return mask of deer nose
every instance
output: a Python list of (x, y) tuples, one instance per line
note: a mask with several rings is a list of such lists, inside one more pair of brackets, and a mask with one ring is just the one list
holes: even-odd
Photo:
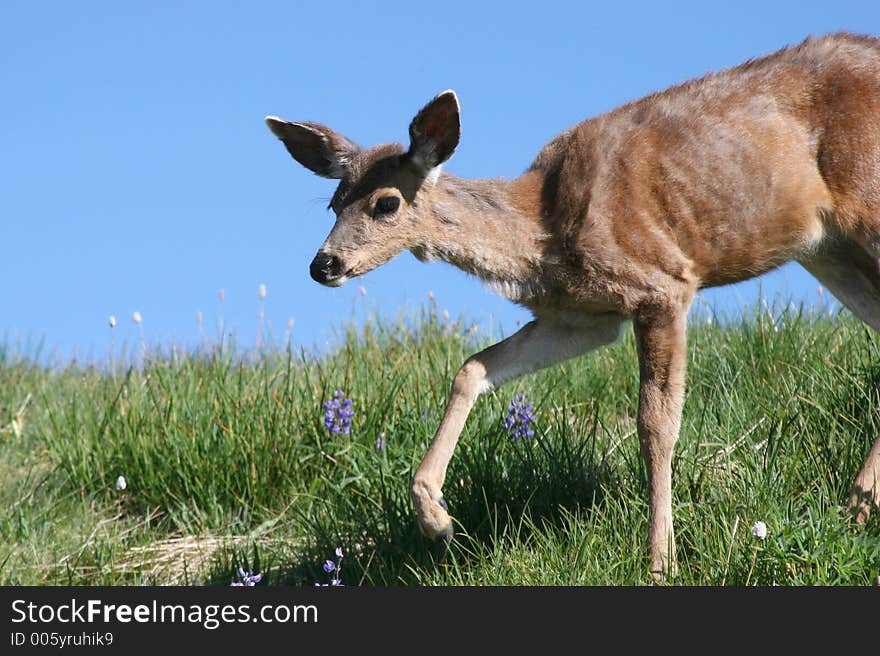
[(319, 252), (312, 261), (310, 267), (310, 275), (315, 281), (323, 284), (340, 274), (340, 260), (336, 257), (323, 252)]

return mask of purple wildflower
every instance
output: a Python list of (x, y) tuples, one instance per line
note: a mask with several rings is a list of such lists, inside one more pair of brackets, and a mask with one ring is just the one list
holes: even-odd
[(250, 587), (255, 586), (256, 583), (260, 582), (262, 578), (262, 574), (253, 574), (252, 572), (244, 570), (244, 568), (238, 567), (237, 572), (241, 580), (232, 582), (231, 586), (236, 587)]
[(341, 578), (341, 563), (343, 556), (343, 552), (340, 546), (335, 549), (335, 554), (338, 560), (335, 563), (333, 560), (327, 559), (323, 565), (323, 570), (329, 574), (335, 572), (335, 577), (331, 578), (329, 583), (315, 583), (315, 587), (344, 587)]
[(532, 411), (533, 407), (527, 400), (524, 393), (517, 393), (507, 410), (506, 416), (504, 417), (503, 424), (508, 434), (515, 439), (530, 437), (534, 436), (534, 431), (532, 427), (535, 417)]
[(331, 400), (324, 402), (323, 406), (325, 411), (324, 418), (324, 424), (326, 428), (331, 435), (342, 433), (348, 435), (350, 431), (351, 420), (354, 415), (353, 404), (352, 399), (344, 398), (346, 393), (342, 390), (336, 390)]

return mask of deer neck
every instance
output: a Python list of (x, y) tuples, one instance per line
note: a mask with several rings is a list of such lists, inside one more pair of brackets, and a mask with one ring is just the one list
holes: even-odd
[(482, 279), (489, 288), (515, 301), (524, 301), (540, 292), (543, 248), (548, 236), (543, 228), (540, 213), (540, 197), (541, 181), (533, 171), (515, 180), (491, 179), (467, 180), (443, 173), (429, 191), (427, 206), (437, 230), (411, 252), (422, 261), (442, 260)]

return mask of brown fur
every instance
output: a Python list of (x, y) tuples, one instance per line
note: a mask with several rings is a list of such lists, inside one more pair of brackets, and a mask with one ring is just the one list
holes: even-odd
[[(363, 150), (324, 126), (267, 119), (293, 156), (319, 174), (343, 178), (331, 204), (339, 219), (318, 254), (333, 264), (319, 281), (335, 285), (378, 266), (406, 248), (424, 260), (443, 259), (483, 279), (492, 288), (532, 310), (536, 319), (513, 337), (469, 359), (454, 380), (449, 406), (433, 443), (414, 478), (412, 494), (420, 525), (427, 535), (445, 542), (452, 532), (441, 491), (447, 467), (468, 412), (479, 395), (511, 379), (615, 340), (622, 321), (632, 319), (637, 338), (641, 380), (638, 423), (642, 454), (648, 467), (651, 515), (649, 533), (652, 571), (660, 575), (675, 569), (671, 503), (671, 458), (680, 423), (686, 364), (685, 316), (697, 290), (751, 278), (795, 258), (811, 271), (863, 320), (880, 329), (880, 44), (873, 38), (835, 33), (645, 97), (573, 127), (549, 142), (517, 180), (461, 180), (439, 170), (459, 141), (458, 99), (448, 91), (424, 107), (410, 125), (411, 148), (389, 145)], [(856, 480), (851, 502), (861, 520), (880, 499), (880, 438)], [(380, 197), (400, 197), (400, 208), (392, 215), (376, 215)]]

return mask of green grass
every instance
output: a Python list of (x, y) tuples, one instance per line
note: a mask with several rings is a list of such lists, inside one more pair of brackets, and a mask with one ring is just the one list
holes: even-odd
[[(368, 322), (359, 333), (349, 329), (336, 352), (319, 358), (280, 348), (240, 357), (230, 349), (208, 349), (186, 356), (152, 353), (142, 368), (49, 368), (0, 348), (0, 584), (229, 584), (238, 565), (264, 573), (265, 584), (310, 584), (328, 579), (320, 566), (338, 545), (345, 550), (342, 578), (346, 585), (624, 585), (650, 583), (646, 560), (647, 488), (634, 429), (638, 381), (634, 344), (630, 332), (615, 346), (515, 382), (478, 401), (463, 435), (443, 490), (459, 530), (447, 563), (438, 566), (415, 524), (408, 495), (408, 483), (440, 420), (452, 376), (466, 357), (482, 344), (460, 323), (448, 323), (431, 308), (398, 323)], [(862, 585), (875, 583), (880, 572), (880, 520), (852, 528), (844, 507), (849, 487), (880, 427), (880, 339), (846, 314), (833, 318), (762, 310), (741, 321), (691, 326), (687, 400), (674, 466), (674, 509), (681, 571), (672, 583), (690, 585)], [(524, 391), (535, 406), (537, 434), (529, 440), (512, 441), (500, 426), (504, 410), (517, 391)], [(321, 404), (342, 388), (356, 403), (352, 434), (328, 436)], [(752, 538), (751, 525), (760, 519), (770, 532), (764, 542)], [(128, 480), (124, 492), (114, 486), (119, 474)]]

